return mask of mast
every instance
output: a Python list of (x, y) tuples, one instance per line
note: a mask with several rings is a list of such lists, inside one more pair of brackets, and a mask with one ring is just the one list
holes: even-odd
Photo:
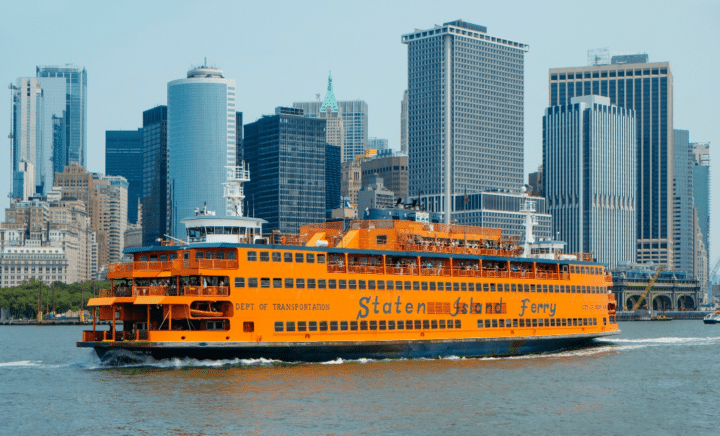
[(231, 210), (226, 211), (228, 216), (234, 216), (243, 217), (243, 212), (244, 194), (243, 183), (250, 180), (249, 170), (245, 166), (245, 162), (243, 161), (237, 166), (226, 166), (227, 175), (225, 184), (223, 183), (225, 197)]
[(526, 216), (525, 225), (525, 241), (523, 253), (523, 257), (529, 257), (531, 253), (531, 244), (535, 242), (532, 227), (538, 225), (538, 219), (535, 214), (536, 210), (536, 202), (527, 198), (520, 208), (520, 212), (524, 212)]

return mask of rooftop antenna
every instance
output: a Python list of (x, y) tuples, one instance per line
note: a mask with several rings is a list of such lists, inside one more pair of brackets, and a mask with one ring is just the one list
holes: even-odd
[(205, 56), (204, 61), (204, 67), (207, 67), (207, 59)]
[(317, 102), (321, 102), (321, 94), (319, 93), (314, 94), (316, 95), (316, 100)]

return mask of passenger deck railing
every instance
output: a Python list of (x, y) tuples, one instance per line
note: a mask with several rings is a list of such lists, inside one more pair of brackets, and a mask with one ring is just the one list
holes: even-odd
[(108, 269), (109, 273), (126, 274), (141, 271), (169, 271), (181, 269), (238, 269), (238, 261), (235, 259), (175, 259), (170, 261), (138, 261), (134, 262), (110, 264)]
[(525, 270), (519, 270), (515, 271), (510, 271), (510, 278), (531, 279), (535, 279), (535, 274), (533, 271)]
[(451, 271), (449, 268), (437, 267), (429, 267), (421, 266), (421, 275), (426, 276), (436, 276), (451, 277)]
[(133, 296), (164, 296), (168, 295), (167, 290), (168, 292), (168, 286), (137, 286), (133, 288)]
[(199, 286), (184, 286), (184, 295), (211, 296), (225, 296), (229, 295), (229, 287), (225, 286), (209, 286), (205, 287)]
[(238, 269), (238, 261), (234, 259), (180, 259), (182, 262), (182, 268), (189, 269)]
[(417, 252), (443, 253), (456, 254), (463, 254), (483, 256), (513, 257), (519, 255), (521, 250), (519, 247), (507, 248), (485, 248), (477, 246), (469, 246), (446, 244), (423, 243), (408, 242), (399, 244), (402, 251)]
[[(395, 265), (388, 265), (384, 268), (380, 265), (348, 265), (347, 267), (341, 262), (337, 263), (327, 263), (327, 272), (334, 273), (373, 274), (383, 274), (405, 276), (421, 276), (462, 277), (474, 278), (505, 279), (510, 278), (514, 279), (539, 280), (570, 280), (570, 273), (541, 270), (521, 269), (508, 270), (503, 267), (499, 269), (489, 268), (479, 268), (475, 265), (450, 268), (446, 266), (427, 266), (423, 264), (419, 266), (411, 264)], [(604, 280), (608, 280), (607, 275)]]
[(348, 273), (371, 274), (383, 274), (383, 268), (381, 265), (359, 264), (354, 264), (356, 265), (350, 264), (352, 265), (348, 265)]

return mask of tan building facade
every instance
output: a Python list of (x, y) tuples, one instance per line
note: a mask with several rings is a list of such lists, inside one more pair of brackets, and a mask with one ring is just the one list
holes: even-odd
[(359, 160), (343, 161), (341, 167), (342, 182), (341, 183), (341, 196), (350, 199), (350, 203), (354, 206), (357, 206), (358, 197), (358, 193), (362, 186), (361, 164)]
[(26, 202), (14, 202), (6, 212), (5, 222), (0, 225), (0, 287), (9, 287), (16, 286), (33, 279), (48, 284), (56, 281), (67, 283), (90, 280), (94, 274), (93, 265), (97, 266), (97, 249), (94, 243), (94, 234), (90, 229), (90, 223), (82, 202), (73, 198), (64, 198), (50, 201), (33, 200)]
[(382, 178), (384, 186), (389, 190), (393, 192), (396, 197), (400, 197), (404, 199), (408, 197), (408, 156), (401, 154), (395, 154), (391, 155), (379, 155), (372, 159), (363, 161), (361, 167), (362, 188), (368, 188), (370, 181), (370, 176), (375, 174)]
[(125, 178), (118, 176), (104, 177), (96, 173), (87, 172), (85, 168), (75, 163), (70, 163), (62, 173), (55, 173), (55, 179), (56, 187), (60, 189), (63, 197), (73, 197), (85, 203), (91, 229), (95, 232), (98, 246), (98, 262), (100, 267), (120, 261), (124, 244), (124, 233), (127, 228), (127, 196), (128, 184)]

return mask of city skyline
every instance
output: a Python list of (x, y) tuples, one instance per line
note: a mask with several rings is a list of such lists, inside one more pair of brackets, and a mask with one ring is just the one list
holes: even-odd
[[(536, 170), (542, 159), (542, 113), (547, 104), (547, 75), (550, 68), (585, 66), (587, 50), (606, 46), (613, 52), (648, 53), (650, 62), (671, 62), (674, 75), (674, 128), (690, 130), (690, 142), (710, 142), (710, 150), (720, 145), (720, 134), (716, 125), (718, 92), (700, 72), (714, 72), (719, 61), (705, 54), (702, 41), (717, 40), (718, 30), (714, 25), (720, 12), (720, 5), (710, 2), (695, 3), (682, 7), (664, 9), (665, 15), (646, 23), (636, 21), (649, 3), (625, 4), (617, 1), (594, 13), (594, 21), (589, 24), (579, 10), (569, 16), (569, 3), (556, 3), (556, 7), (527, 3), (519, 17), (498, 6), (471, 3), (427, 4), (416, 11), (379, 3), (374, 7), (352, 4), (313, 3), (309, 5), (285, 4), (282, 9), (268, 5), (245, 11), (242, 4), (206, 10), (188, 1), (169, 13), (162, 3), (146, 5), (149, 13), (138, 16), (132, 3), (117, 7), (102, 5), (93, 9), (116, 17), (123, 26), (93, 20), (86, 14), (71, 15), (65, 3), (42, 3), (32, 8), (37, 12), (34, 20), (11, 22), (8, 17), (21, 16), (17, 5), (10, 5), (0, 28), (5, 47), (0, 73), (8, 84), (19, 77), (32, 77), (36, 66), (72, 63), (88, 70), (88, 170), (100, 172), (104, 169), (104, 131), (142, 128), (142, 111), (166, 103), (166, 84), (192, 65), (202, 64), (205, 57), (238, 83), (238, 110), (245, 113), (245, 123), (253, 122), (276, 107), (298, 101), (311, 101), (316, 93), (324, 94), (328, 70), (332, 70), (337, 100), (362, 99), (369, 104), (369, 136), (388, 138), (393, 149), (400, 149), (400, 103), (407, 84), (407, 47), (401, 44), (401, 35), (460, 18), (489, 28), (491, 34), (529, 43), (530, 50), (525, 57), (525, 174)], [(222, 41), (214, 36), (202, 36), (186, 30), (209, 21), (216, 27), (232, 29), (235, 36)], [(329, 20), (345, 33), (339, 38), (327, 38), (325, 25), (307, 26), (308, 22), (323, 23)], [(20, 42), (28, 38), (40, 38), (45, 34), (53, 36), (45, 43), (28, 47)], [(163, 34), (164, 50), (158, 51), (156, 45), (145, 42)], [(0, 117), (9, 125), (9, 105), (0, 105)], [(11, 177), (0, 179), (0, 190), (11, 191)], [(283, 31), (272, 37), (266, 24), (271, 22)], [(672, 29), (672, 40), (655, 29)], [(710, 175), (713, 186), (719, 185), (720, 177)], [(360, 33), (372, 23), (373, 32)], [(9, 157), (9, 141), (2, 148)], [(711, 230), (711, 241), (720, 236)], [(606, 32), (610, 22), (615, 32)], [(84, 44), (67, 44), (81, 39)], [(286, 38), (295, 32), (299, 38)], [(713, 212), (720, 206), (713, 201)]]

